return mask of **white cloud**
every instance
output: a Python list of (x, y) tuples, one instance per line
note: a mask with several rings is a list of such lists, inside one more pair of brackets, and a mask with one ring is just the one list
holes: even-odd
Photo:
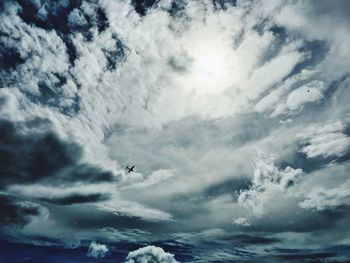
[(250, 226), (249, 220), (247, 218), (243, 217), (238, 217), (240, 218), (234, 219), (233, 223), (240, 226)]
[(299, 203), (300, 207), (306, 209), (310, 209), (319, 211), (331, 209), (337, 209), (337, 208), (350, 205), (350, 179), (339, 186), (332, 188), (327, 188), (319, 186), (312, 189), (306, 195), (306, 200)]
[(350, 145), (350, 138), (344, 132), (346, 126), (342, 122), (338, 121), (336, 122), (328, 123), (323, 125), (319, 124), (311, 125), (303, 131), (299, 133), (298, 137), (303, 145), (299, 151), (306, 154), (308, 158), (313, 158), (320, 157), (324, 158), (333, 157), (340, 157), (345, 155), (349, 151)]
[(116, 215), (123, 215), (131, 217), (137, 217), (143, 219), (147, 221), (153, 222), (172, 221), (172, 216), (168, 213), (152, 208), (143, 205), (135, 202), (120, 200), (113, 200), (96, 205), (100, 210), (107, 211), (115, 214)]
[(97, 243), (95, 242), (91, 242), (86, 255), (89, 257), (98, 258), (102, 258), (106, 256), (109, 250), (106, 245)]
[(276, 117), (280, 115), (290, 115), (298, 113), (302, 110), (304, 106), (310, 103), (317, 102), (323, 99), (324, 96), (323, 93), (326, 89), (324, 83), (320, 81), (312, 81), (296, 89), (289, 93), (285, 101), (278, 104), (275, 109), (271, 116)]
[(314, 81), (316, 82), (309, 83), (297, 89), (290, 93), (287, 99), (286, 103), (288, 107), (292, 110), (297, 110), (301, 108), (301, 106), (307, 103), (314, 102), (322, 99), (324, 94), (320, 93), (324, 90), (324, 85), (322, 82)]
[(78, 26), (83, 26), (87, 24), (87, 21), (83, 14), (79, 9), (75, 8), (69, 15), (68, 18), (68, 22), (71, 27)]
[[(273, 85), (280, 82), (284, 78), (289, 74), (290, 74), (295, 65), (303, 60), (303, 55), (296, 50), (288, 50), (285, 52), (281, 52), (281, 54), (267, 62), (261, 67), (255, 70), (247, 84), (247, 88), (252, 89), (250, 96), (251, 99), (255, 99), (260, 97), (260, 95)], [(282, 68), (281, 65), (285, 65)]]
[(176, 171), (174, 170), (169, 170), (162, 169), (155, 171), (148, 175), (144, 176), (142, 174), (138, 173), (132, 173), (126, 174), (123, 176), (123, 180), (118, 186), (119, 190), (120, 189), (143, 188), (148, 187), (166, 180), (176, 175)]
[(126, 263), (135, 263), (139, 262), (146, 263), (175, 263), (179, 262), (175, 260), (174, 255), (169, 253), (165, 252), (162, 248), (153, 246), (145, 246), (147, 247), (140, 248), (134, 251), (130, 252), (126, 258)]
[[(255, 110), (259, 112), (272, 111), (272, 117), (280, 115), (288, 110), (288, 106), (286, 104), (286, 100), (291, 91), (300, 87), (303, 87), (305, 81), (308, 81), (316, 76), (317, 71), (308, 69), (304, 69), (299, 73), (291, 76), (280, 84), (276, 89), (274, 89), (260, 100), (254, 107)], [(286, 110), (281, 112), (281, 111), (274, 108), (285, 108)]]
[(76, 194), (86, 195), (93, 194), (108, 194), (113, 193), (113, 187), (110, 183), (106, 184), (105, 182), (101, 184), (95, 184), (79, 185), (68, 187), (48, 186), (39, 184), (25, 185), (11, 185), (7, 190), (11, 193), (20, 196), (30, 198), (46, 198), (51, 199), (60, 198), (71, 195)]
[(258, 218), (264, 216), (266, 213), (266, 206), (275, 198), (282, 195), (286, 196), (289, 187), (292, 187), (303, 173), (302, 169), (294, 169), (291, 167), (287, 167), (283, 170), (278, 169), (274, 164), (273, 157), (267, 158), (262, 155), (255, 161), (254, 170), (254, 175), (250, 189), (241, 191), (238, 198), (238, 204), (242, 207), (246, 208), (252, 215)]
[(51, 89), (59, 80), (55, 74), (61, 74), (65, 75), (69, 67), (68, 60), (66, 53), (66, 46), (54, 30), (49, 31), (28, 25), (21, 20), (17, 14), (18, 8), (14, 5), (9, 5), (8, 12), (3, 12), (0, 16), (0, 29), (3, 33), (0, 40), (8, 48), (16, 50), (20, 55), (24, 62), (17, 67), (15, 71), (5, 77), (3, 85), (15, 87), (34, 96), (40, 95), (39, 82), (46, 82)]

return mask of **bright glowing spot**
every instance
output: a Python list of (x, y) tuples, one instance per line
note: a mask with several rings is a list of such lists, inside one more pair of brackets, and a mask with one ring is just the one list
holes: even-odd
[(193, 59), (193, 63), (189, 74), (187, 80), (188, 85), (193, 89), (198, 96), (207, 95), (222, 94), (228, 87), (233, 85), (237, 79), (237, 69), (235, 56), (228, 49), (217, 49), (212, 46), (202, 46), (190, 53)]
[(196, 106), (201, 107), (206, 103), (213, 99), (215, 95), (219, 101), (220, 96), (226, 99), (227, 95), (227, 91), (235, 87), (239, 80), (239, 61), (236, 54), (230, 39), (222, 38), (216, 29), (207, 28), (201, 29), (196, 28), (196, 31), (191, 31), (184, 36), (180, 54), (184, 54), (187, 59), (187, 71), (178, 78), (178, 85), (183, 87), (185, 92), (192, 97), (192, 101), (196, 101)]
[(224, 66), (222, 61), (217, 57), (213, 56), (205, 56), (198, 58), (195, 62), (194, 69), (199, 76), (204, 79), (207, 80), (219, 80), (222, 75), (224, 70)]

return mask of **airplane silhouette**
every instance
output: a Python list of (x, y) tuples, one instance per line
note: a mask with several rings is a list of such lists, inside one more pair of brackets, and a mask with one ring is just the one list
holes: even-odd
[(126, 170), (127, 168), (127, 173), (133, 172), (134, 171), (134, 167), (136, 166), (128, 167), (127, 165)]

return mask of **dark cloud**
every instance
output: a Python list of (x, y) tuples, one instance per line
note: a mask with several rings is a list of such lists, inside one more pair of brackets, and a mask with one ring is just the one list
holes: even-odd
[[(2, 45), (0, 45), (0, 69), (6, 72), (12, 70), (13, 70), (17, 67), (16, 66), (24, 62), (24, 60), (21, 56), (19, 52), (13, 48), (6, 48)], [(0, 81), (0, 85), (2, 84)]]
[(305, 41), (304, 45), (298, 50), (301, 52), (305, 52), (310, 55), (307, 59), (297, 65), (296, 66), (291, 74), (292, 75), (293, 75), (298, 73), (306, 67), (309, 67), (314, 66), (323, 61), (329, 51), (329, 47), (327, 42), (325, 41), (316, 40), (312, 41)]
[(225, 194), (230, 193), (235, 198), (236, 198), (236, 194), (237, 192), (249, 189), (251, 186), (251, 182), (245, 178), (236, 178), (228, 180), (217, 184), (214, 184), (208, 187), (204, 190), (204, 195), (210, 197), (216, 197)]
[(153, 5), (159, 1), (160, 0), (131, 0), (131, 2), (134, 7), (136, 12), (140, 14), (141, 16), (145, 16), (149, 8), (152, 8)]
[(312, 159), (306, 158), (305, 154), (295, 151), (292, 156), (289, 156), (289, 158), (284, 158), (280, 160), (277, 160), (276, 164), (281, 167), (284, 168), (289, 167), (287, 166), (294, 167), (298, 167), (304, 171), (306, 172), (310, 172), (318, 170), (323, 168), (328, 164), (327, 160), (324, 160), (320, 158)]
[(77, 32), (82, 33), (88, 41), (91, 37), (90, 28), (97, 27), (100, 33), (108, 27), (108, 20), (103, 10), (98, 5), (97, 1), (89, 1), (97, 8), (93, 14), (86, 14), (80, 8), (84, 1), (80, 0), (69, 0), (59, 1), (59, 2), (50, 0), (40, 1), (32, 1), (16, 0), (20, 7), (19, 15), (26, 23), (34, 25), (38, 27), (50, 30), (53, 29), (60, 34), (67, 34)]
[(289, 231), (302, 233), (315, 232), (322, 231), (329, 228), (336, 228), (337, 223), (343, 219), (349, 218), (349, 210), (327, 210), (318, 212), (310, 211), (301, 211), (298, 207), (293, 217), (290, 216), (290, 214), (280, 214), (269, 217), (271, 218), (259, 220), (253, 224), (255, 225), (247, 228), (247, 230), (258, 231), (271, 232), (269, 233), (287, 232)]
[(187, 3), (185, 0), (173, 0), (171, 4), (171, 6), (169, 10), (169, 14), (173, 17), (180, 16), (182, 15), (185, 9), (185, 7)]
[(52, 213), (59, 220), (66, 223), (70, 227), (77, 229), (88, 231), (101, 229), (105, 227), (113, 227), (121, 230), (130, 229), (150, 230), (153, 234), (162, 233), (169, 224), (163, 223), (147, 222), (141, 218), (123, 215), (118, 215), (103, 211), (94, 209), (96, 208), (91, 205), (90, 207), (88, 203), (86, 207), (80, 207), (78, 206), (71, 209), (73, 210), (65, 210), (69, 207), (63, 207), (64, 210), (58, 210)]
[(83, 203), (93, 203), (107, 200), (111, 197), (109, 195), (105, 194), (93, 193), (95, 194), (71, 194), (66, 196), (53, 198), (42, 198), (39, 200), (43, 201), (59, 205), (69, 205)]
[(213, 4), (214, 4), (215, 8), (220, 9), (226, 10), (227, 8), (231, 6), (235, 6), (237, 2), (237, 0), (212, 0)]
[(118, 64), (124, 60), (126, 56), (127, 49), (119, 39), (115, 36), (114, 37), (115, 43), (113, 49), (103, 50), (104, 54), (106, 58), (107, 62), (106, 68), (111, 71), (115, 70)]
[(233, 236), (233, 240), (247, 245), (252, 245), (267, 244), (271, 244), (276, 243), (281, 241), (280, 239), (276, 238), (266, 237), (257, 235), (241, 234), (239, 235), (237, 235)]
[(271, 250), (266, 250), (272, 254), (271, 255), (288, 262), (349, 262), (346, 260), (342, 260), (348, 252), (349, 246), (334, 246), (330, 247), (315, 249), (299, 249), (279, 248), (275, 248)]
[(41, 119), (35, 119), (31, 121), (22, 123), (15, 123), (5, 120), (0, 120), (0, 187), (5, 188), (12, 184), (28, 184), (40, 182), (45, 184), (54, 185), (70, 185), (78, 182), (87, 183), (110, 182), (114, 180), (114, 175), (99, 168), (88, 164), (81, 161), (82, 155), (82, 148), (77, 143), (64, 141), (51, 131), (42, 131), (25, 133), (20, 129), (29, 128), (34, 125), (38, 130), (40, 127), (44, 128), (48, 121)]
[(190, 66), (192, 62), (189, 58), (180, 58), (171, 57), (168, 61), (169, 66), (175, 71), (179, 73), (184, 73), (188, 71)]
[(349, 23), (349, 17), (348, 15), (350, 11), (350, 5), (349, 1), (345, 0), (339, 0), (335, 3), (331, 1), (327, 0), (321, 0), (317, 2), (317, 5), (314, 5), (313, 14), (318, 16), (322, 14), (324, 15), (325, 14), (329, 15), (330, 14), (335, 17), (347, 20)]
[(331, 253), (326, 253), (328, 252), (322, 253), (322, 252), (320, 253), (312, 253), (308, 254), (304, 253), (288, 254), (282, 254), (278, 255), (278, 257), (284, 260), (294, 260), (301, 261), (305, 262), (305, 260), (313, 259), (314, 260), (324, 260), (328, 258), (334, 257), (337, 254)]
[(1, 213), (0, 222), (0, 227), (7, 226), (13, 226), (22, 227), (31, 221), (31, 217), (40, 215), (42, 207), (39, 205), (29, 202), (18, 202), (14, 197), (4, 195), (0, 195), (0, 209)]
[[(77, 247), (73, 247), (57, 245), (45, 246), (38, 246), (37, 244), (27, 243), (20, 243), (18, 242), (12, 243), (0, 240), (0, 245), (1, 263), (19, 263), (26, 262), (30, 263), (45, 262), (57, 263), (68, 262), (77, 262), (92, 263), (96, 262), (96, 258), (90, 258), (86, 256), (87, 246)], [(123, 262), (127, 254), (127, 253), (121, 250), (122, 251), (114, 251), (110, 254), (103, 258), (103, 262), (106, 263)]]

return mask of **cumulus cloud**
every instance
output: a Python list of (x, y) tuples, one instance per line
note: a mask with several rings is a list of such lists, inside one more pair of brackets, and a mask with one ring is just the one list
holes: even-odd
[(145, 246), (147, 247), (140, 248), (134, 251), (130, 252), (126, 258), (126, 263), (132, 263), (143, 262), (145, 263), (149, 262), (160, 263), (174, 263), (179, 262), (175, 260), (174, 255), (169, 253), (165, 252), (162, 248), (154, 246)]
[(89, 246), (88, 251), (86, 255), (89, 257), (98, 258), (102, 258), (106, 256), (109, 251), (109, 250), (106, 245), (100, 244), (95, 242), (91, 242)]
[[(4, 49), (3, 52), (8, 53), (13, 55), (3, 60), (9, 60), (11, 64), (6, 67), (2, 67), (1, 71), (3, 76), (1, 83), (3, 87), (12, 87), (17, 88), (27, 95), (29, 99), (35, 102), (42, 102), (54, 106), (63, 111), (68, 109), (74, 103), (74, 99), (76, 95), (76, 87), (70, 86), (71, 90), (66, 92), (61, 87), (68, 82), (68, 74), (69, 64), (64, 43), (55, 31), (47, 31), (41, 28), (31, 26), (24, 22), (17, 14), (21, 10), (19, 6), (14, 4), (10, 1), (6, 1), (5, 6), (5, 10), (0, 17), (1, 24), (0, 29), (2, 33), (0, 40)], [(63, 96), (61, 100), (52, 95)]]
[(278, 195), (285, 195), (290, 187), (292, 187), (303, 174), (302, 169), (294, 169), (288, 166), (283, 171), (274, 165), (274, 161), (272, 157), (265, 157), (261, 154), (254, 164), (254, 175), (250, 189), (241, 191), (238, 197), (238, 204), (243, 207), (251, 211), (252, 215), (257, 217), (261, 217), (267, 212), (265, 207), (273, 198), (277, 198)]

